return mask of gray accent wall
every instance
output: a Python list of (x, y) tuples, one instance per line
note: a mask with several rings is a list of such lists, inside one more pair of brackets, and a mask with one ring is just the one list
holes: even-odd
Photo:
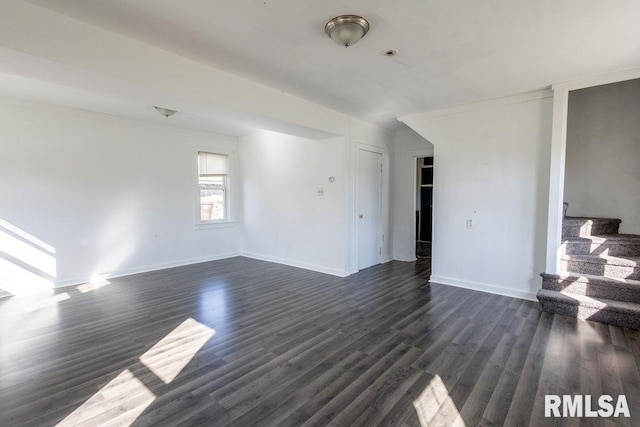
[(577, 216), (614, 217), (623, 220), (619, 232), (640, 234), (640, 79), (622, 82), (573, 91), (569, 94), (564, 200), (569, 203), (568, 215)]

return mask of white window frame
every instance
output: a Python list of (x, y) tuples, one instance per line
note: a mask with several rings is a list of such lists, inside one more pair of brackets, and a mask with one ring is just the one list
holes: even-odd
[[(198, 147), (193, 147), (192, 154), (192, 179), (194, 191), (193, 192), (193, 218), (195, 230), (230, 227), (235, 224), (232, 204), (234, 201), (233, 187), (234, 175), (234, 151), (216, 147), (208, 147), (200, 146)], [(202, 152), (227, 156), (227, 165), (228, 169), (225, 181), (225, 192), (224, 205), (225, 219), (202, 220), (200, 211), (201, 207), (198, 155)]]

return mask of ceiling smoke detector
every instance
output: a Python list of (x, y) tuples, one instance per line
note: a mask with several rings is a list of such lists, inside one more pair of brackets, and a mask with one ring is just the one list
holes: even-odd
[(333, 18), (326, 23), (325, 28), (325, 33), (335, 42), (343, 46), (348, 47), (354, 44), (366, 35), (370, 27), (369, 23), (365, 18), (354, 15), (342, 15)]

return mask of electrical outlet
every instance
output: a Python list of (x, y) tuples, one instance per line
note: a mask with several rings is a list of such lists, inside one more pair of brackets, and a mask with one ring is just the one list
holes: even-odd
[(472, 229), (474, 226), (474, 221), (472, 219), (468, 219), (466, 224), (468, 229)]
[(317, 187), (317, 196), (324, 196), (324, 187)]

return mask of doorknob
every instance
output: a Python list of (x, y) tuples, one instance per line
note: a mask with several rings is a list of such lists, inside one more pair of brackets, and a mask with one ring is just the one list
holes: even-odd
[(360, 214), (359, 217), (359, 219), (362, 219), (363, 218), (363, 214)]

